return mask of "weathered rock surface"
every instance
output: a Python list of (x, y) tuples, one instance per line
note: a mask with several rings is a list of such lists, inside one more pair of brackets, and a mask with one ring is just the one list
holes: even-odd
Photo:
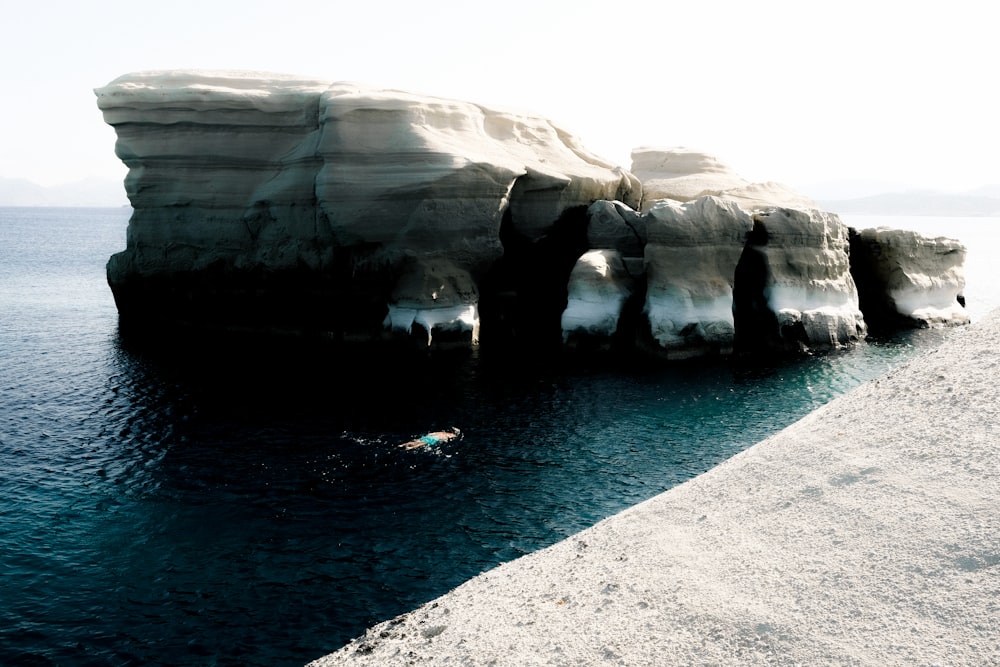
[(710, 195), (718, 195), (724, 191), (751, 184), (714, 156), (703, 152), (680, 148), (639, 147), (631, 152), (632, 163), (631, 170), (641, 182), (643, 189), (644, 209), (659, 199), (671, 199), (684, 202)]
[(764, 350), (829, 349), (860, 340), (866, 330), (849, 264), (847, 228), (835, 215), (820, 212), (773, 208), (750, 215), (731, 200), (714, 197), (705, 197), (685, 203), (660, 199), (644, 215), (650, 239), (645, 252), (647, 277), (646, 312), (651, 338), (668, 358), (732, 353), (736, 346), (747, 352)]
[(444, 259), (476, 280), (503, 254), (499, 229), (506, 210), (520, 235), (538, 239), (565, 209), (604, 198), (638, 205), (640, 186), (634, 177), (587, 152), (572, 135), (543, 118), (466, 103), (356, 85), (258, 73), (173, 71), (129, 74), (95, 91), (105, 118), (118, 131), (117, 154), (130, 168), (125, 188), (135, 211), (129, 227), (127, 248), (109, 261), (108, 277), (122, 316), (207, 321), (247, 318), (294, 327), (311, 326), (336, 330), (364, 329), (382, 321), (405, 262), (412, 258)]
[(422, 345), (473, 344), (482, 337), (528, 349), (569, 344), (603, 348), (613, 340), (671, 358), (836, 347), (858, 339), (866, 333), (853, 273), (862, 284), (860, 305), (894, 326), (967, 322), (961, 305), (963, 248), (954, 241), (924, 239), (912, 233), (867, 230), (857, 235), (849, 262), (847, 230), (835, 215), (819, 212), (811, 201), (775, 183), (750, 183), (708, 154), (682, 149), (636, 148), (632, 174), (589, 154), (574, 137), (544, 118), (468, 103), (358, 85), (259, 73), (170, 71), (129, 74), (96, 91), (99, 106), (118, 135), (116, 152), (130, 169), (124, 185), (134, 209), (125, 250), (108, 260), (108, 279), (124, 322), (320, 332), (348, 339), (407, 337)]
[(967, 324), (969, 319), (964, 307), (964, 264), (966, 249), (959, 241), (945, 238), (929, 238), (912, 231), (878, 228), (851, 232), (851, 261), (861, 289), (861, 301), (866, 317), (876, 326), (884, 327), (911, 326), (925, 327), (939, 325)]
[(705, 197), (686, 203), (664, 199), (656, 202), (644, 216), (649, 239), (645, 249), (647, 288), (644, 308), (652, 340), (667, 358), (683, 358), (708, 354), (728, 354), (732, 352), (735, 335), (733, 312), (733, 292), (735, 272), (752, 226), (751, 216), (732, 202), (713, 197)]
[(592, 249), (615, 249), (625, 257), (642, 258), (648, 238), (646, 227), (646, 219), (633, 209), (621, 201), (595, 201), (588, 210), (587, 242)]
[[(866, 327), (860, 307), (857, 289), (850, 269), (848, 229), (835, 215), (814, 210), (806, 211), (780, 208), (774, 208), (753, 214), (753, 228), (736, 274), (739, 291), (734, 302), (738, 338), (749, 338), (749, 343), (741, 342), (749, 351), (765, 346), (789, 349), (799, 346), (805, 349), (826, 349), (844, 346), (865, 336)], [(756, 299), (767, 305), (763, 313), (756, 308)]]
[(632, 150), (632, 171), (641, 182), (643, 191), (642, 211), (647, 211), (660, 199), (670, 199), (683, 202), (690, 201), (705, 196), (714, 196), (735, 201), (747, 211), (774, 206), (801, 209), (813, 209), (818, 207), (815, 202), (781, 184), (773, 182), (753, 183), (741, 177), (729, 167), (710, 154), (683, 148), (642, 147)]
[(592, 250), (580, 256), (569, 277), (567, 306), (562, 314), (561, 323), (564, 341), (586, 345), (590, 340), (609, 341), (617, 331), (624, 306), (634, 289), (635, 280), (626, 269), (619, 252), (615, 250)]

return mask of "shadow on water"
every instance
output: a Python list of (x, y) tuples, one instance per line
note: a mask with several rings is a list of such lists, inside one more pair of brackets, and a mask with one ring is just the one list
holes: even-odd
[[(0, 218), (0, 578), (0, 665), (299, 665), (335, 649), (376, 622), (410, 610), (485, 569), (557, 541), (715, 465), (852, 387), (901, 363), (932, 341), (935, 332), (921, 332), (828, 355), (754, 365), (720, 363), (664, 367), (611, 358), (583, 363), (555, 353), (502, 357), (491, 353), (414, 355), (397, 350), (336, 349), (308, 342), (162, 335), (147, 341), (117, 330), (118, 318), (103, 269), (109, 255), (124, 246), (128, 210), (2, 209)], [(459, 427), (462, 437), (430, 449), (404, 450), (396, 445), (430, 430)], [(992, 286), (986, 253), (979, 285)]]
[[(237, 664), (298, 665), (339, 647), (373, 623), (403, 613), (497, 564), (537, 550), (704, 471), (913, 352), (912, 342), (875, 342), (842, 353), (762, 364), (691, 364), (668, 366), (506, 358), (476, 353), (412, 354), (412, 350), (335, 347), (318, 342), (165, 335), (153, 340), (123, 333), (107, 343), (104, 378), (85, 402), (88, 407), (47, 468), (64, 474), (58, 489), (40, 489), (46, 549), (20, 544), (24, 565), (3, 583), (9, 630), (0, 630), (0, 663), (32, 656), (41, 664)], [(462, 437), (427, 449), (405, 450), (397, 445), (422, 433), (454, 426)], [(60, 603), (40, 607), (32, 600), (41, 590)]]
[[(336, 349), (309, 341), (162, 335), (148, 341), (117, 330), (117, 315), (103, 269), (108, 255), (123, 246), (128, 210), (2, 210), (0, 217), (0, 628), (0, 665), (38, 664), (93, 665), (299, 665), (339, 647), (373, 623), (403, 613), (501, 562), (541, 548), (704, 471), (861, 382), (894, 367), (933, 341), (934, 332), (921, 332), (828, 355), (747, 366), (722, 363), (664, 367), (612, 358), (584, 363), (556, 354), (504, 358), (491, 353), (414, 355), (400, 350)], [(459, 427), (462, 437), (435, 447), (408, 451), (397, 445), (424, 432)]]

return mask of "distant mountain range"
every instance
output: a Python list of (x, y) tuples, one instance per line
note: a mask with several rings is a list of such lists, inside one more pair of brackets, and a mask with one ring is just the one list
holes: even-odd
[(0, 177), (0, 206), (52, 206), (75, 207), (115, 207), (129, 205), (122, 181), (105, 180), (96, 178), (90, 178), (70, 183), (53, 186), (43, 186), (24, 179)]
[(920, 191), (885, 193), (850, 199), (828, 200), (816, 200), (821, 208), (839, 214), (933, 216), (967, 216), (1000, 217), (1000, 196), (992, 196), (969, 193), (965, 194), (955, 194)]
[[(795, 187), (795, 190), (815, 200), (821, 208), (835, 213), (865, 215), (985, 216), (1000, 217), (1000, 183), (981, 187), (962, 193), (950, 193), (926, 190), (906, 190), (906, 186), (897, 183), (869, 181), (838, 181)], [(55, 186), (42, 186), (24, 179), (0, 178), (0, 206), (42, 206), (113, 207), (129, 205), (122, 182), (92, 178)]]
[(899, 183), (857, 180), (848, 180), (798, 187), (797, 190), (814, 199), (822, 209), (837, 213), (866, 215), (949, 216), (975, 216), (1000, 217), (1000, 184), (987, 185), (965, 192), (947, 192), (923, 189), (913, 189)]

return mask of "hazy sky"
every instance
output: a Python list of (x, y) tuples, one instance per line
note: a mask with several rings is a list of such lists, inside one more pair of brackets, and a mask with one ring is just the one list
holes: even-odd
[(918, 3), (872, 0), (825, 3), (761, 0), (752, 2), (597, 0), (417, 1), (173, 0), (169, 2), (38, 0), (5, 9), (0, 64), (6, 93), (0, 109), (0, 177), (22, 177), (47, 185), (91, 176), (121, 178), (126, 170), (113, 155), (114, 133), (101, 119), (92, 90), (129, 71), (183, 68), (264, 70), (359, 82), (528, 110), (559, 122), (595, 153), (627, 167), (635, 146), (684, 146), (714, 153), (747, 178), (803, 185), (838, 179), (869, 178), (944, 189), (966, 189), (1000, 181), (1000, 105), (996, 103), (1000, 42), (992, 4), (980, 0)]

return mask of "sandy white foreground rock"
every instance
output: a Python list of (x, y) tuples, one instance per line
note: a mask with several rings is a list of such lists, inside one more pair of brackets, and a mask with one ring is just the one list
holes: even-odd
[(634, 666), (693, 665), (983, 665), (1000, 663), (1000, 478), (996, 466), (1000, 416), (1000, 311), (966, 329), (955, 330), (943, 346), (831, 403), (707, 473), (555, 545), (489, 571), (415, 611), (383, 624), (312, 666), (445, 664), (515, 666), (620, 664)]

